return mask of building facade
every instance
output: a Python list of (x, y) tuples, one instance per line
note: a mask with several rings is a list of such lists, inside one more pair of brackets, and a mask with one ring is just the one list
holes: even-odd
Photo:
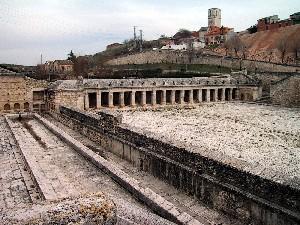
[(46, 98), (47, 82), (43, 81), (38, 81), (16, 73), (0, 68), (0, 91), (1, 89), (0, 98), (0, 112), (13, 112), (36, 111), (41, 111), (46, 110)]
[(223, 27), (218, 27), (214, 26), (216, 27), (210, 27), (209, 26), (208, 31), (204, 36), (206, 45), (220, 44), (225, 42), (228, 38), (230, 35), (234, 33), (234, 29), (233, 28)]
[(274, 30), (283, 27), (291, 26), (296, 24), (300, 24), (300, 12), (290, 15), (290, 19), (280, 20), (281, 19), (277, 16), (279, 15), (275, 15), (259, 19), (257, 25), (257, 31), (260, 32), (258, 31)]
[(73, 72), (74, 68), (74, 63), (70, 60), (56, 60), (54, 61), (47, 61), (44, 66), (45, 66), (45, 69), (46, 73), (69, 73)]

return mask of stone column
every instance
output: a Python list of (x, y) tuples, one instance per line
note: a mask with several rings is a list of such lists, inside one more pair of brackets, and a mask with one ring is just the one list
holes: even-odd
[(97, 98), (96, 108), (99, 109), (101, 108), (101, 91), (97, 91), (97, 96), (96, 100)]
[(207, 91), (206, 90), (207, 96), (207, 102), (210, 102), (210, 89), (206, 89)]
[(141, 105), (144, 106), (146, 105), (146, 91), (142, 91), (142, 98)]
[(162, 90), (162, 105), (166, 105), (166, 90)]
[(179, 104), (184, 104), (184, 95), (185, 91), (184, 90), (180, 90), (180, 95)]
[(214, 101), (217, 102), (218, 100), (218, 89), (216, 89), (214, 90), (215, 94), (214, 97), (215, 97)]
[(124, 92), (120, 92), (119, 95), (119, 100), (120, 106), (122, 109), (125, 105), (124, 98)]
[(171, 90), (171, 104), (174, 105), (175, 103), (175, 90)]
[(229, 91), (229, 101), (232, 101), (232, 88), (230, 88)]
[(86, 110), (89, 109), (89, 97), (87, 92), (85, 95), (85, 108)]
[(193, 98), (193, 90), (190, 90), (189, 93), (189, 104), (193, 104), (194, 103)]
[(135, 99), (135, 93), (137, 92), (133, 91), (131, 93), (131, 106), (134, 107), (136, 106)]
[(202, 89), (199, 89), (197, 95), (198, 93), (198, 100), (200, 104), (202, 101)]
[(108, 97), (109, 108), (113, 108), (114, 107), (113, 100), (113, 92), (109, 92)]
[(151, 102), (152, 106), (156, 106), (156, 90), (153, 90), (151, 94)]
[(225, 101), (225, 90), (227, 89), (223, 88), (222, 91), (222, 101)]

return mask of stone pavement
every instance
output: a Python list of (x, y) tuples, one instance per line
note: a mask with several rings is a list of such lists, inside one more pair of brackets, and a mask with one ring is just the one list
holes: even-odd
[(46, 118), (61, 129), (86, 146), (95, 151), (101, 152), (101, 155), (104, 155), (106, 159), (112, 163), (116, 164), (125, 172), (135, 179), (144, 186), (148, 187), (155, 192), (170, 202), (183, 211), (187, 212), (199, 221), (206, 225), (211, 224), (236, 225), (241, 225), (241, 223), (236, 220), (222, 214), (214, 210), (210, 209), (203, 205), (196, 199), (192, 196), (189, 196), (181, 191), (158, 179), (154, 177), (146, 172), (140, 170), (132, 165), (128, 162), (116, 156), (112, 153), (108, 152), (103, 149), (96, 143), (90, 140), (78, 132), (68, 127), (56, 120), (49, 116), (46, 116)]
[(39, 193), (36, 191), (34, 183), (31, 178), (26, 168), (21, 156), (20, 151), (6, 122), (4, 117), (0, 116), (0, 211), (12, 209), (16, 207), (21, 207), (33, 201), (37, 201), (39, 198)]
[(52, 199), (79, 195), (101, 191), (110, 197), (117, 204), (117, 215), (119, 220), (119, 224), (147, 224), (151, 225), (160, 224), (172, 224), (165, 220), (154, 214), (142, 204), (138, 202), (126, 191), (117, 184), (107, 175), (102, 172), (81, 156), (36, 120), (30, 120), (26, 122), (26, 128), (19, 121), (13, 121), (12, 127), (18, 139), (20, 145), (23, 151), (27, 156), (33, 168), (39, 168), (35, 171), (42, 182), (48, 184), (41, 188), (46, 188), (46, 193), (45, 198)]

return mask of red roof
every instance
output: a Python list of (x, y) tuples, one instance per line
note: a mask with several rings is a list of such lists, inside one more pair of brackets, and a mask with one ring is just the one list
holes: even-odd
[(232, 28), (225, 27), (221, 26), (223, 27), (210, 26), (212, 27), (209, 27), (208, 32), (204, 35), (207, 36), (223, 35), (224, 35), (228, 33), (228, 32), (232, 30)]

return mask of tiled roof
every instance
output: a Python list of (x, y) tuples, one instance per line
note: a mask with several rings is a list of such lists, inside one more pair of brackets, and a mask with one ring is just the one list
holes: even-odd
[(56, 62), (60, 65), (73, 65), (73, 62), (70, 60), (55, 60), (54, 63)]
[[(209, 77), (178, 78), (159, 78), (137, 79), (95, 79), (73, 80), (61, 80), (54, 82), (49, 85), (49, 89), (56, 90), (79, 90), (93, 88), (107, 89), (116, 88), (129, 88), (136, 87), (134, 88), (153, 87), (157, 88), (162, 87), (175, 86), (212, 85), (217, 85), (232, 84), (236, 83), (237, 79), (229, 75), (214, 77), (207, 78)], [(241, 82), (240, 83), (247, 83), (247, 81)]]

